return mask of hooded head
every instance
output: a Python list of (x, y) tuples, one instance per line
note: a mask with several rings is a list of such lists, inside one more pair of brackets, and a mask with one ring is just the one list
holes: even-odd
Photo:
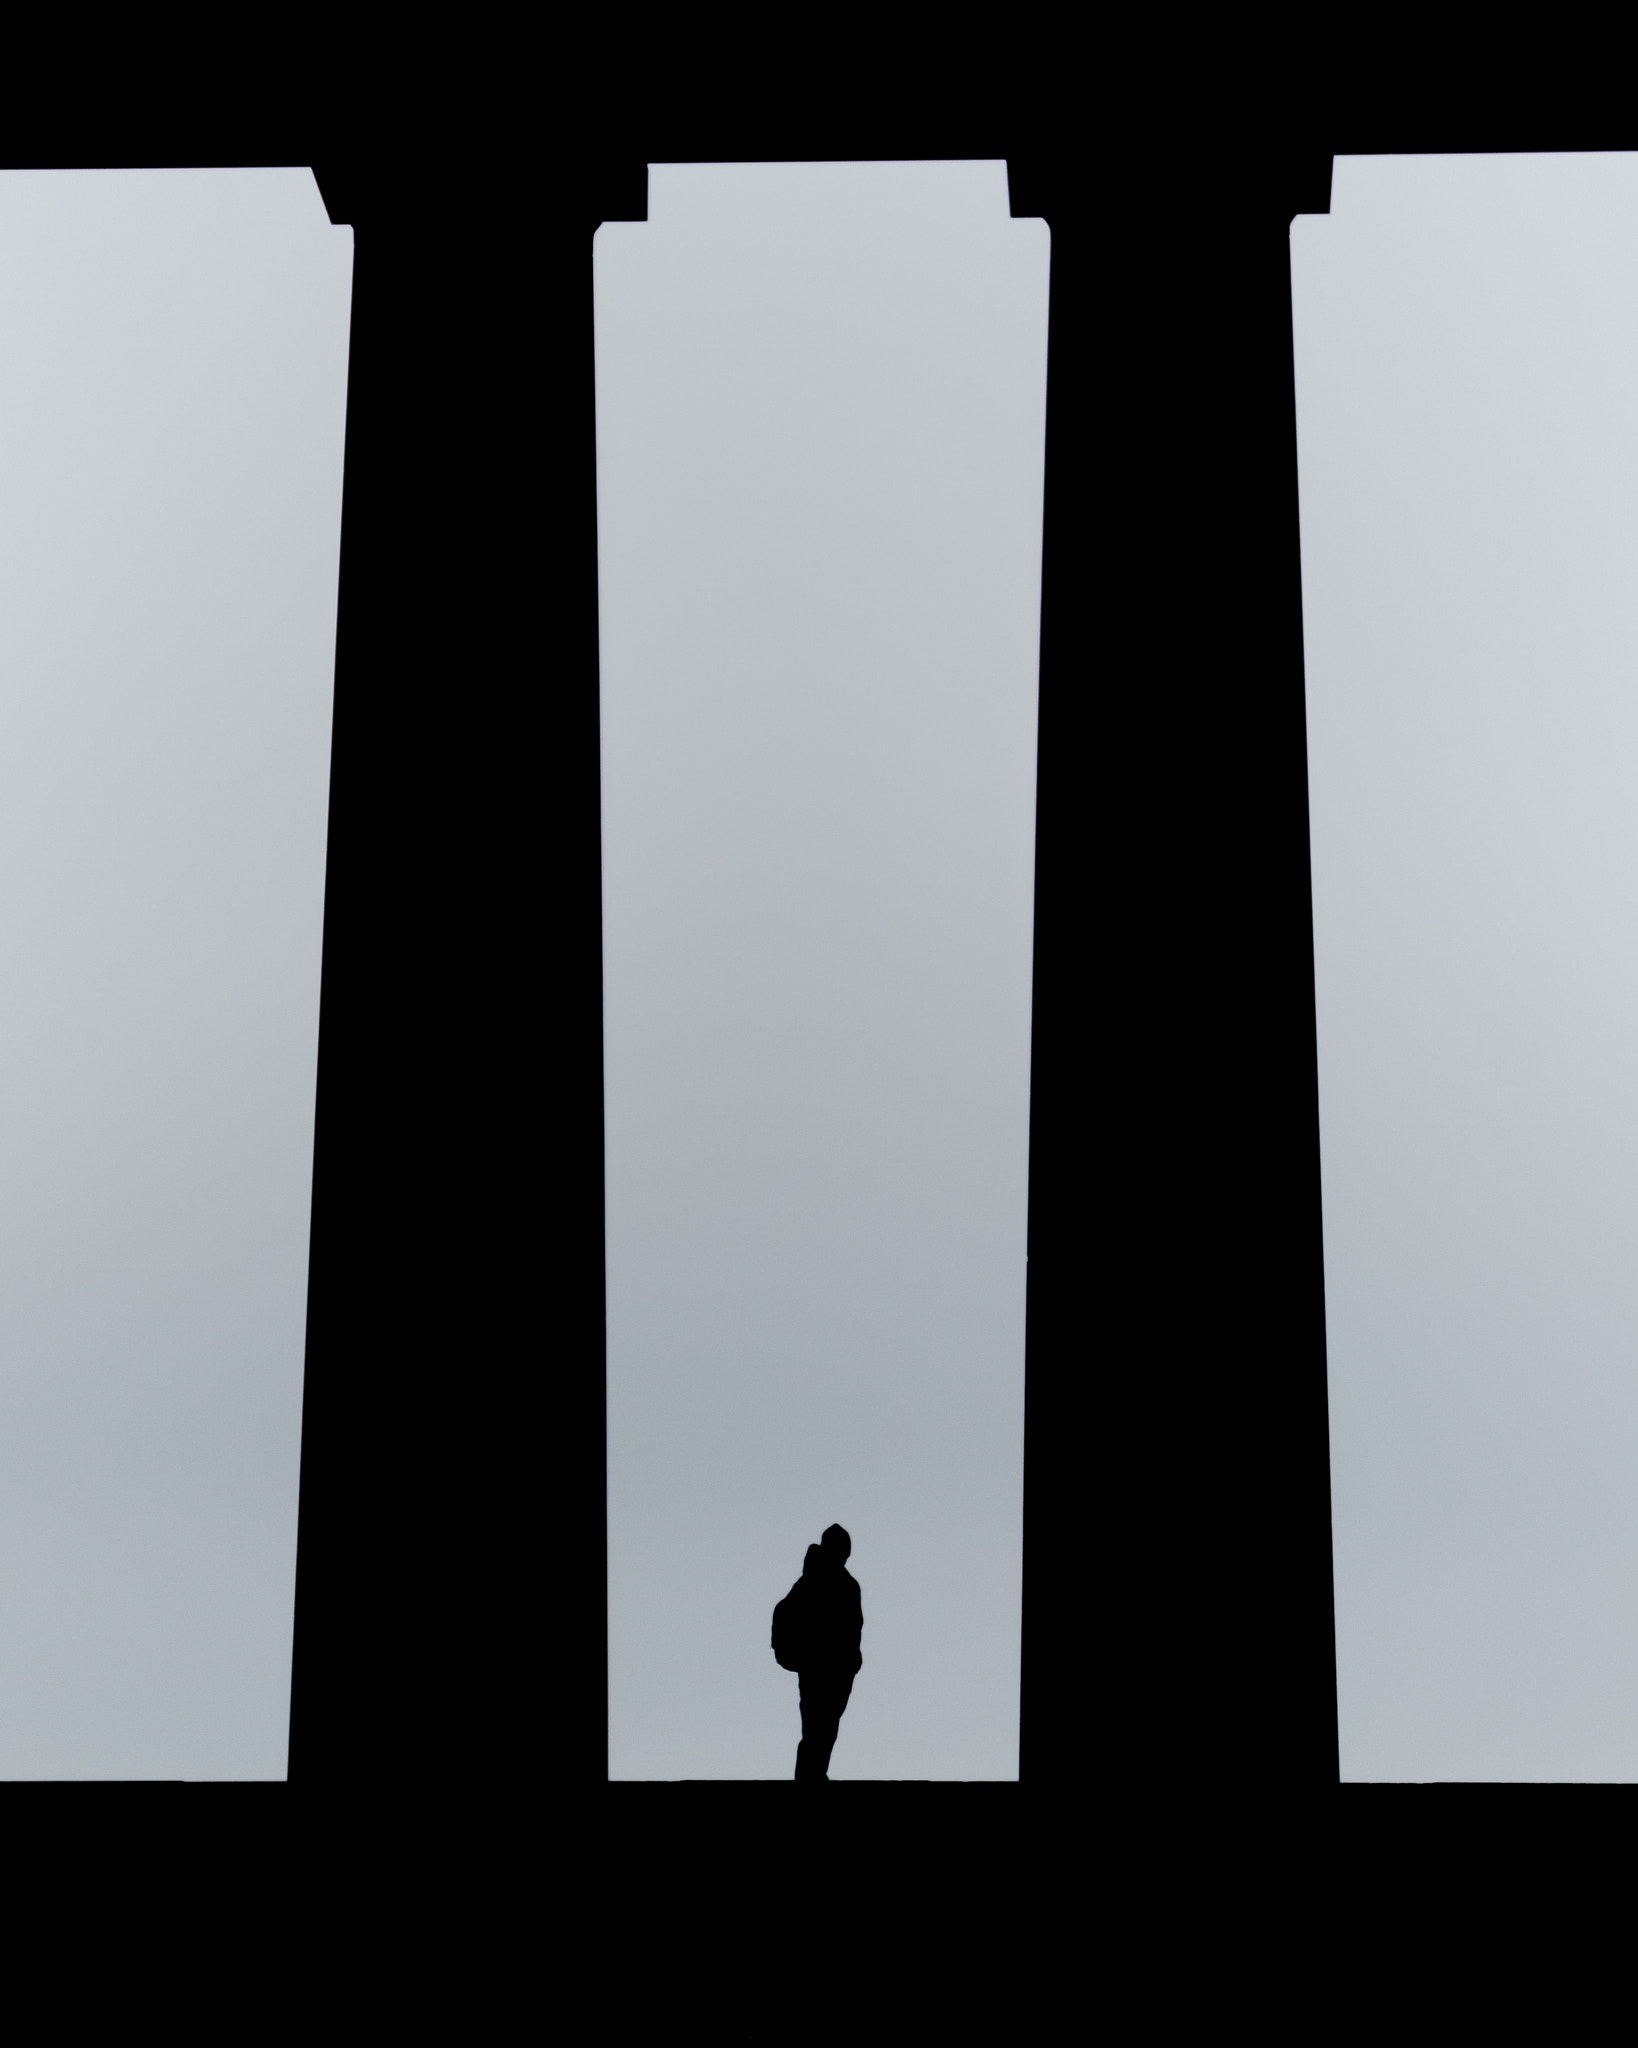
[(840, 1571), (845, 1565), (851, 1553), (851, 1540), (847, 1532), (839, 1525), (831, 1525), (822, 1536), (820, 1550), (824, 1562), (831, 1570)]

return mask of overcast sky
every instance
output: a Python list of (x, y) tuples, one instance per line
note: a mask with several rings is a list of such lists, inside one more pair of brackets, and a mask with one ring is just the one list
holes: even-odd
[(1292, 224), (1342, 1771), (1345, 1779), (1635, 1779), (1638, 1759), (1638, 748), (1638, 157), (1337, 159), (1331, 213)]
[(1025, 1267), (1035, 760), (1048, 260), (1046, 224), (1010, 218), (1004, 164), (653, 166), (647, 222), (605, 224), (594, 247), (603, 780), (609, 1454), (610, 1771), (614, 1778), (788, 1778), (799, 1734), (796, 1680), (772, 1661), (770, 1614), (828, 1523), (848, 1527), (865, 1610), (864, 1662), (832, 1761), (834, 1777), (1004, 1779), (1017, 1776)]
[(0, 1777), (283, 1777), (286, 1772), (304, 1327), (352, 235), (331, 226), (310, 171), (0, 172)]

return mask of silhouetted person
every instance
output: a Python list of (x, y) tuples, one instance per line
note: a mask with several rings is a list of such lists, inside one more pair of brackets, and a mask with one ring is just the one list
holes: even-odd
[(862, 1667), (861, 1643), (863, 1620), (860, 1587), (845, 1567), (851, 1552), (851, 1538), (839, 1525), (831, 1525), (818, 1545), (808, 1546), (802, 1576), (774, 1610), (772, 1642), (777, 1662), (798, 1672), (803, 1735), (798, 1748), (795, 1773), (796, 1780), (827, 1779), (830, 1758), (855, 1676)]

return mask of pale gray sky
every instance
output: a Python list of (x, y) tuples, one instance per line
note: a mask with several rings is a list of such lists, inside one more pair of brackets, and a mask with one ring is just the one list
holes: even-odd
[(1638, 806), (1638, 156), (1570, 157), (1337, 159), (1330, 217), (1299, 217), (1292, 229), (1342, 1772), (1344, 1779), (1638, 1779)]
[(835, 1777), (1005, 1779), (1017, 1776), (1025, 1269), (1035, 763), (1048, 265), (1046, 224), (1009, 218), (1005, 164), (652, 166), (648, 221), (605, 224), (595, 242), (604, 889), (609, 1459), (610, 1774), (615, 1778), (788, 1778), (799, 1733), (795, 1678), (773, 1664), (769, 1617), (827, 1523), (848, 1527), (865, 1609), (864, 1663), (832, 1762)]
[(282, 1778), (286, 1772), (301, 1399), (352, 234), (330, 224), (310, 170), (0, 173), (0, 1778)]

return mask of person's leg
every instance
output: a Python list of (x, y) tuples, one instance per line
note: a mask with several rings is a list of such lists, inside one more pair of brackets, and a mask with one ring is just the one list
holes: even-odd
[(803, 1775), (819, 1779), (828, 1778), (828, 1769), (837, 1735), (840, 1715), (846, 1703), (847, 1689), (830, 1680), (808, 1686), (804, 1702), (804, 1738), (799, 1760)]
[(836, 1737), (839, 1709), (833, 1686), (803, 1679), (800, 1694), (803, 1735), (798, 1748), (795, 1775), (797, 1779), (822, 1780), (828, 1776), (828, 1765)]
[(821, 1775), (828, 1777), (829, 1764), (839, 1731), (839, 1723), (849, 1701), (854, 1678), (850, 1674), (829, 1689), (823, 1703), (824, 1717), (821, 1731), (822, 1739)]
[(829, 1764), (838, 1732), (839, 1715), (833, 1703), (809, 1739), (815, 1750), (815, 1762), (812, 1775), (822, 1779), (828, 1779)]

